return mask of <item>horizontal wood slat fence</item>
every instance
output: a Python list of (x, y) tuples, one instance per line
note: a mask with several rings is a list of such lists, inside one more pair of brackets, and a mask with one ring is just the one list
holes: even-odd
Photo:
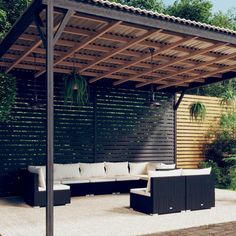
[[(55, 162), (60, 163), (114, 161), (164, 161), (167, 163), (174, 163), (174, 114), (172, 108), (174, 96), (160, 93), (157, 95), (158, 101), (162, 103), (161, 109), (152, 110), (144, 103), (149, 99), (150, 93), (142, 91), (112, 88), (91, 87), (90, 92), (90, 101), (89, 105), (81, 107), (65, 104), (64, 99), (64, 83), (61, 77), (57, 77), (55, 87)], [(0, 123), (0, 196), (7, 196), (19, 194), (20, 172), (28, 167), (28, 165), (36, 165), (45, 164), (46, 156), (46, 83), (45, 79), (37, 79), (36, 85), (40, 107), (33, 108), (32, 101), (35, 92), (32, 77), (22, 75), (17, 81), (17, 101), (12, 112), (12, 120), (6, 123)]]
[[(206, 135), (212, 125), (215, 126), (218, 124), (219, 118), (226, 109), (220, 105), (220, 99), (215, 97), (200, 96), (192, 95), (185, 95), (178, 109), (177, 114), (177, 166), (180, 168), (197, 168), (201, 161), (205, 160), (204, 151), (204, 144), (208, 141)], [(190, 114), (189, 109), (191, 104), (197, 101), (203, 102), (206, 106), (207, 112), (205, 120), (201, 123), (196, 122), (190, 120)], [(176, 96), (179, 97), (179, 95)]]

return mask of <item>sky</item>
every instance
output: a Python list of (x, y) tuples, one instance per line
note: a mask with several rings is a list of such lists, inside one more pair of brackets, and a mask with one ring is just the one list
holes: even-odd
[[(236, 0), (211, 0), (211, 1), (213, 4), (213, 11), (216, 12), (220, 10), (225, 11), (226, 11), (231, 8), (234, 7), (236, 8)], [(175, 0), (163, 0), (164, 3), (168, 5), (168, 4), (172, 4)]]

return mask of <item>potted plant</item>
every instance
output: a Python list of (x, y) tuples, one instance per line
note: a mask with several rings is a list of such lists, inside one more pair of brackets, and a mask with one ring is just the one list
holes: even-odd
[(198, 101), (193, 103), (190, 105), (190, 117), (192, 121), (194, 120), (200, 122), (201, 122), (205, 119), (206, 113), (206, 108), (204, 104), (202, 102)]
[(85, 105), (88, 101), (89, 96), (88, 95), (88, 84), (86, 79), (74, 70), (73, 72), (64, 78), (65, 82), (65, 100), (66, 102), (70, 101), (75, 104), (78, 105)]
[(16, 83), (15, 79), (12, 75), (3, 73), (0, 73), (0, 121), (3, 122), (8, 120), (10, 116), (10, 112), (15, 102), (16, 98)]

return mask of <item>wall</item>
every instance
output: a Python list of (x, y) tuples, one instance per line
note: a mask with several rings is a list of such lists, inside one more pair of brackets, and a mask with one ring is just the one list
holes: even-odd
[[(220, 99), (215, 97), (210, 97), (190, 95), (185, 95), (178, 109), (177, 114), (177, 166), (180, 168), (197, 168), (199, 163), (205, 159), (204, 154), (204, 144), (208, 141), (206, 137), (207, 132), (210, 130), (211, 125), (216, 126), (218, 122), (220, 116), (225, 109), (220, 105)], [(201, 101), (206, 105), (207, 112), (205, 120), (201, 123), (196, 122), (190, 120), (189, 108), (192, 103), (197, 101)]]
[[(174, 117), (172, 109), (173, 95), (158, 94), (158, 98), (162, 105), (161, 109), (156, 110), (150, 110), (145, 103), (149, 97), (149, 93), (140, 91), (113, 88), (109, 89), (101, 88), (96, 89), (92, 87), (90, 90), (90, 104), (82, 107), (73, 106), (64, 102), (64, 84), (61, 78), (57, 77), (55, 87), (55, 162), (61, 163), (84, 162), (107, 161), (163, 161), (171, 164), (174, 160)], [(12, 118), (9, 122), (0, 124), (0, 196), (7, 196), (19, 194), (19, 186), (21, 171), (27, 168), (28, 165), (45, 165), (46, 155), (46, 92), (45, 79), (37, 79), (36, 85), (40, 107), (33, 108), (34, 86), (32, 80), (25, 75), (21, 75), (17, 80), (18, 94), (16, 103), (12, 113)]]

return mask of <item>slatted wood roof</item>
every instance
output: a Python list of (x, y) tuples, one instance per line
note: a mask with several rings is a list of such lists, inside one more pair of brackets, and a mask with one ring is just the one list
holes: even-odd
[[(65, 1), (55, 0), (55, 11), (54, 15), (55, 29), (54, 69), (56, 73), (68, 74), (76, 68), (81, 75), (87, 76), (89, 83), (95, 83), (105, 80), (111, 80), (114, 86), (119, 86), (129, 83), (138, 88), (144, 88), (152, 83), (156, 84), (156, 90), (171, 89), (178, 91), (212, 82), (216, 82), (236, 76), (236, 32), (233, 31), (173, 17), (99, 0), (85, 1)], [(42, 35), (44, 31), (46, 13), (44, 7), (47, 1), (35, 1), (23, 15), (0, 45), (0, 67), (8, 73), (17, 70), (24, 70), (35, 71), (36, 78), (42, 76), (46, 70), (45, 64), (46, 52), (36, 22), (31, 15), (38, 14), (41, 21)], [(155, 49), (153, 62), (149, 51), (150, 47)]]

